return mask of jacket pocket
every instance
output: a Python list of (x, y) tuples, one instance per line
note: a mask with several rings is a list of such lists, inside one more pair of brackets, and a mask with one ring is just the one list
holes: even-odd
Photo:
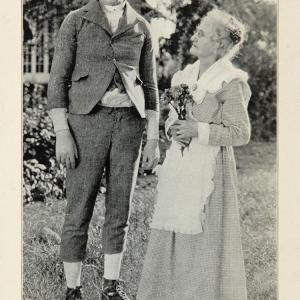
[(73, 72), (71, 79), (72, 82), (75, 82), (88, 77), (89, 75), (88, 71), (83, 70), (81, 71), (77, 71)]

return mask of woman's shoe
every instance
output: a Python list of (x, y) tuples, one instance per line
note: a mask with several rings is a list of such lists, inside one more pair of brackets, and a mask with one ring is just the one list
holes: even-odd
[(104, 278), (103, 279), (102, 292), (102, 296), (101, 300), (130, 300), (128, 296), (126, 294), (121, 284), (122, 281), (118, 280), (108, 280)]
[(83, 299), (82, 288), (82, 286), (79, 286), (75, 288), (67, 288), (66, 296), (66, 300), (72, 300)]

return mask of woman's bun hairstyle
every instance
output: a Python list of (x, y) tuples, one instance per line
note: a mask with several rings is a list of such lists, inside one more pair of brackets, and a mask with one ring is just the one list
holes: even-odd
[(215, 23), (216, 27), (216, 31), (219, 38), (227, 38), (231, 45), (226, 56), (230, 58), (234, 57), (239, 51), (241, 46), (245, 40), (246, 30), (245, 25), (233, 16), (224, 11), (217, 8), (215, 8), (210, 11), (207, 14), (203, 19), (208, 19)]

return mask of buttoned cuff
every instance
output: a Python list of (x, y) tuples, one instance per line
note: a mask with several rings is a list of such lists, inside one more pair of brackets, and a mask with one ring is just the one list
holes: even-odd
[(145, 111), (147, 122), (147, 140), (154, 139), (158, 140), (159, 138), (159, 112), (152, 110), (147, 110)]
[(67, 119), (67, 109), (65, 108), (54, 108), (50, 110), (49, 114), (51, 119), (53, 123), (54, 128), (54, 132), (57, 133), (64, 130), (69, 130), (69, 127)]
[(205, 145), (208, 145), (209, 143), (210, 128), (208, 123), (198, 122), (198, 143)]

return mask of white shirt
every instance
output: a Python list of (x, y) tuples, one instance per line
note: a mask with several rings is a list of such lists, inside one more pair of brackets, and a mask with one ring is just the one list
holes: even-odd
[[(129, 107), (134, 105), (130, 98), (126, 92), (122, 92), (117, 88), (115, 88), (115, 89), (111, 91), (107, 91), (103, 96), (100, 102), (100, 105), (112, 107)], [(99, 0), (101, 6), (107, 18), (109, 24), (113, 33), (117, 30), (120, 20), (124, 14), (126, 2), (124, 1), (121, 3), (117, 5), (109, 5), (103, 4), (102, 0)]]
[(124, 12), (126, 3), (125, 1), (117, 5), (109, 5), (103, 4), (101, 0), (99, 0), (100, 2), (100, 4), (108, 20), (110, 26), (113, 33), (117, 30), (119, 22)]

